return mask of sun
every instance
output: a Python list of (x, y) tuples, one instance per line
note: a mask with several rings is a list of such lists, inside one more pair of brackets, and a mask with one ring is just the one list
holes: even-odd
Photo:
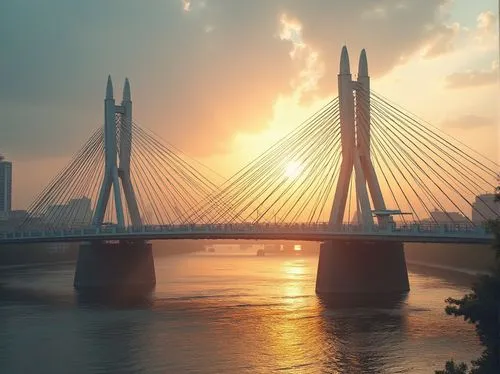
[(298, 177), (302, 171), (303, 167), (299, 162), (295, 161), (289, 161), (285, 167), (284, 175), (290, 179), (294, 179)]

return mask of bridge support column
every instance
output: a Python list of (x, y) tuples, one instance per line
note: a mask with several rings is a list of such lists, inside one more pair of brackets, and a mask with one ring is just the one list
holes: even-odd
[(316, 294), (323, 296), (333, 296), (343, 294), (359, 295), (364, 294), (395, 294), (409, 291), (409, 284), (404, 253), (403, 244), (398, 242), (382, 241), (372, 242), (336, 240), (321, 243), (316, 282)]
[(93, 242), (80, 245), (74, 281), (75, 290), (82, 291), (111, 292), (116, 296), (127, 296), (141, 292), (151, 291), (155, 287), (156, 281), (152, 245), (143, 241), (121, 241), (117, 243)]

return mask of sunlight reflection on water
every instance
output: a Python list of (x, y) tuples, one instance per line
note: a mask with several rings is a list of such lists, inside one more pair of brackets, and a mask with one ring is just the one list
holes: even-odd
[(156, 258), (157, 288), (151, 298), (135, 305), (115, 305), (99, 306), (77, 302), (72, 287), (73, 267), (69, 265), (7, 272), (0, 278), (0, 372), (77, 373), (127, 372), (162, 373), (268, 373), (276, 371), (287, 373), (360, 373), (391, 372), (428, 373), (442, 366), (447, 359), (470, 360), (478, 355), (479, 347), (471, 327), (460, 320), (446, 316), (443, 310), (445, 297), (462, 295), (467, 289), (464, 284), (458, 284), (428, 273), (410, 272), (411, 291), (406, 298), (381, 302), (373, 306), (342, 306), (341, 300), (330, 301), (319, 299), (314, 292), (317, 258), (301, 256), (283, 257), (263, 257), (225, 254), (221, 255), (194, 255)]

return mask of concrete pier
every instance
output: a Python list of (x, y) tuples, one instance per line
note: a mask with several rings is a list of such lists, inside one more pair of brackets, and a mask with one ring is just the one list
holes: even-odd
[(347, 241), (338, 240), (334, 241), (326, 241), (321, 244), (316, 282), (316, 294), (324, 296), (339, 294), (382, 294), (401, 293), (409, 291), (409, 283), (403, 247), (403, 243), (395, 242), (381, 242)]
[(126, 296), (127, 293), (147, 292), (153, 290), (156, 284), (155, 269), (151, 243), (140, 241), (121, 241), (116, 243), (98, 242), (87, 243), (80, 246), (74, 281), (74, 288), (79, 291), (109, 291)]

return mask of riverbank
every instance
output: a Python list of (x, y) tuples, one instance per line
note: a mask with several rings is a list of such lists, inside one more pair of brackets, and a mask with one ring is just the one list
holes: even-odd
[(449, 270), (460, 271), (466, 273), (481, 274), (485, 274), (489, 272), (495, 261), (495, 252), (490, 245), (452, 244), (434, 244), (412, 243), (406, 243), (404, 246), (405, 254), (407, 263), (411, 263)]

